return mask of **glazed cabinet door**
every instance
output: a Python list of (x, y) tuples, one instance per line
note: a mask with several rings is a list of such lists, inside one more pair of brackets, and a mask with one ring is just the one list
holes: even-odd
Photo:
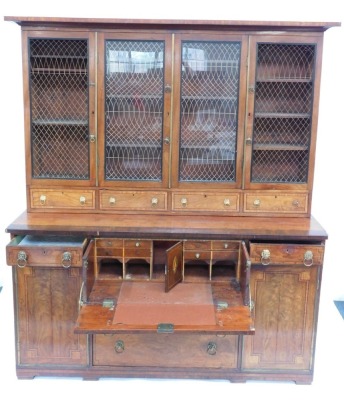
[(54, 368), (64, 366), (82, 367), (87, 365), (87, 335), (78, 335), (73, 332), (75, 322), (78, 315), (78, 304), (80, 291), (82, 283), (82, 268), (46, 267), (36, 267), (26, 266), (22, 268), (14, 267), (14, 271), (16, 302), (17, 361), (19, 369), (18, 374), (25, 373), (24, 369), (21, 373), (20, 368), (25, 367)]
[[(98, 38), (98, 86), (99, 144), (99, 181), (101, 186), (119, 186), (123, 188), (152, 187), (166, 187), (168, 176), (168, 167), (170, 143), (170, 105), (172, 88), (171, 75), (171, 36), (163, 34), (127, 33), (99, 33)], [(132, 194), (128, 193), (127, 198)]]
[(251, 271), (251, 289), (254, 321), (255, 325), (255, 335), (250, 337), (245, 336), (243, 340), (243, 353), (242, 364), (243, 370), (254, 372), (279, 372), (290, 373), (300, 371), (306, 374), (311, 374), (313, 369), (313, 356), (315, 344), (315, 330), (318, 296), (318, 286), (320, 270), (319, 266), (315, 265), (309, 266), (287, 265), (280, 265), (263, 266), (253, 265)]
[[(95, 100), (95, 71), (94, 58), (95, 50), (93, 33), (65, 32), (46, 32), (24, 31), (23, 36), (23, 60), (25, 115), (25, 122), (27, 154), (27, 176), (28, 184), (41, 187), (55, 185), (91, 186), (95, 184), (95, 155), (96, 151)], [(42, 192), (41, 202), (50, 202), (50, 197)]]
[(218, 188), (235, 188), (241, 186), (242, 156), (242, 142), (244, 123), (245, 100), (244, 96), (246, 81), (247, 37), (235, 35), (222, 35), (190, 34), (179, 34), (175, 36), (174, 50), (173, 128), (172, 181), (174, 187), (192, 188), (199, 187)]
[[(291, 36), (285, 37), (258, 36), (250, 38), (249, 72), (248, 83), (248, 102), (246, 140), (245, 189), (277, 189), (310, 190), (312, 186), (314, 161), (315, 141), (317, 124), (320, 78), (320, 67), (322, 48), (322, 40), (319, 36), (307, 37), (297, 37)], [(296, 202), (293, 209), (297, 210)]]

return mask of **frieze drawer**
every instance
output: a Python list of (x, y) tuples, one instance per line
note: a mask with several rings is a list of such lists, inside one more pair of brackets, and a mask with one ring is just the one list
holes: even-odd
[(95, 209), (95, 192), (92, 190), (79, 190), (60, 189), (62, 190), (54, 189), (30, 189), (30, 200), (31, 208), (36, 210), (40, 209), (44, 210), (51, 209), (65, 209), (86, 210), (90, 211)]
[(306, 215), (308, 212), (308, 192), (302, 193), (297, 192), (293, 193), (273, 192), (269, 193), (259, 192), (244, 193), (244, 213), (255, 213), (259, 214), (266, 213), (291, 214), (300, 215), (298, 214)]
[(324, 249), (324, 245), (300, 244), (283, 244), (261, 243), (250, 243), (250, 256), (252, 264), (260, 264), (264, 265), (275, 264), (292, 265), (290, 264), (307, 266), (316, 265), (320, 265), (323, 263)]
[(156, 334), (94, 334), (93, 359), (94, 366), (115, 366), (168, 367), (178, 368), (179, 367), (202, 368), (237, 368), (238, 335), (219, 336), (215, 335), (194, 335), (180, 334), (158, 333)]
[(135, 211), (139, 210), (144, 211), (162, 211), (167, 210), (167, 192), (134, 191), (114, 191), (102, 190), (100, 193), (100, 209), (110, 211), (122, 210), (123, 211)]
[(82, 259), (87, 240), (83, 238), (64, 236), (66, 237), (52, 236), (34, 236), (28, 235), (23, 237), (17, 236), (6, 246), (7, 264), (9, 265), (21, 267), (30, 266), (54, 266), (67, 268), (72, 267), (82, 267)]

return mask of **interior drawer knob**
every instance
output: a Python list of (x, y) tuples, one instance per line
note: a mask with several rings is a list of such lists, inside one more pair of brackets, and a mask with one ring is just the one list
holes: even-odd
[(81, 205), (85, 205), (86, 203), (86, 197), (84, 196), (80, 196), (80, 203)]
[(209, 342), (207, 348), (207, 353), (210, 355), (215, 355), (217, 351), (217, 346), (215, 342)]
[(268, 249), (264, 249), (261, 253), (261, 261), (262, 265), (269, 265), (271, 261), (271, 254), (269, 250)]
[(200, 257), (200, 253), (196, 253), (195, 256), (196, 259), (199, 259)]
[(151, 203), (152, 207), (156, 207), (158, 204), (158, 198), (154, 197), (151, 199)]
[(47, 204), (46, 203), (46, 199), (47, 199), (46, 195), (41, 195), (39, 201), (40, 199), (40, 204), (43, 205)]
[(253, 202), (254, 207), (259, 207), (261, 203), (260, 199), (255, 199)]
[(313, 252), (309, 250), (305, 252), (304, 257), (304, 265), (307, 266), (312, 266), (313, 264)]
[(65, 268), (69, 268), (71, 265), (72, 258), (72, 254), (69, 252), (64, 252), (62, 255), (62, 260), (61, 262), (63, 267)]
[(18, 252), (17, 259), (17, 266), (20, 268), (24, 268), (27, 264), (27, 256), (26, 252), (21, 250), (21, 251)]
[(110, 206), (114, 206), (116, 202), (116, 201), (115, 197), (111, 197), (110, 196), (109, 201)]
[(223, 200), (225, 201), (223, 202), (224, 204), (224, 206), (229, 207), (231, 204), (230, 199), (227, 198)]
[(123, 353), (125, 349), (124, 343), (123, 340), (117, 340), (114, 347), (115, 352), (119, 354), (119, 353)]

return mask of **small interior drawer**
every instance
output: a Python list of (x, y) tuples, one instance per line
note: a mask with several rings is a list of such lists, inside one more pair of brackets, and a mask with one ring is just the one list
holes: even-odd
[(23, 237), (17, 236), (6, 247), (7, 265), (22, 267), (29, 266), (61, 266), (67, 268), (71, 266), (74, 267), (82, 267), (82, 258), (87, 242), (86, 238), (63, 236), (65, 237), (53, 236), (32, 236), (28, 235)]
[(96, 239), (96, 245), (97, 249), (100, 248), (122, 248), (123, 246), (123, 240), (121, 239), (116, 239), (111, 238), (107, 239)]
[(187, 250), (211, 250), (211, 242), (209, 241), (190, 241), (186, 240), (184, 243), (184, 249)]
[(141, 240), (137, 239), (132, 240), (130, 239), (128, 240), (124, 240), (124, 248), (127, 249), (151, 249), (152, 247), (152, 241), (150, 240)]

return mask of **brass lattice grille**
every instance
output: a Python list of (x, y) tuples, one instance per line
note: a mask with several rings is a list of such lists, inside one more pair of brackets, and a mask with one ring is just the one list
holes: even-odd
[(259, 43), (256, 70), (255, 101), (255, 114), (253, 136), (253, 147), (251, 177), (252, 182), (291, 183), (306, 183), (308, 178), (309, 148), (310, 143), (313, 91), (313, 83), (315, 52), (315, 46), (306, 44), (283, 44)]
[(181, 94), (180, 163), (179, 177), (180, 181), (187, 181), (234, 182), (236, 177), (235, 165), (236, 159), (236, 148), (238, 97), (241, 44), (236, 42), (182, 42), (182, 79)]
[(106, 45), (106, 77), (105, 81), (106, 99), (105, 107), (106, 123), (106, 132), (105, 155), (106, 161), (105, 170), (106, 180), (129, 180), (160, 181), (162, 177), (162, 138), (163, 116), (164, 58), (164, 43), (160, 41), (133, 41), (107, 40)]
[(88, 46), (87, 40), (62, 39), (30, 39), (30, 90), (31, 112), (32, 172), (33, 178), (66, 179), (88, 179), (89, 175), (88, 119)]

